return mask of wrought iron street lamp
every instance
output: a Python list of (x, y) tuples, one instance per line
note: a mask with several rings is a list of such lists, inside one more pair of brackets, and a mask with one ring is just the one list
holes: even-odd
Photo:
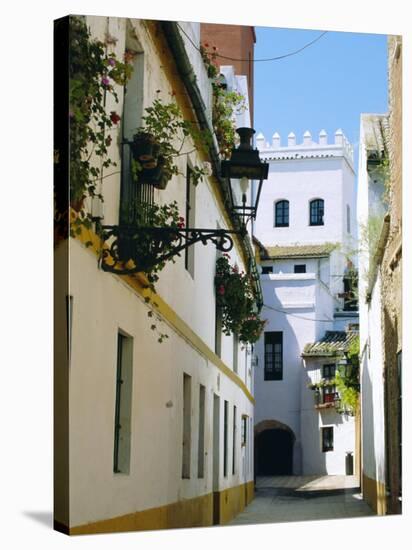
[[(251, 128), (238, 128), (237, 132), (240, 138), (240, 143), (238, 147), (233, 149), (230, 160), (221, 162), (221, 177), (225, 179), (229, 188), (229, 208), (233, 217), (238, 221), (238, 228), (231, 230), (222, 229), (159, 227), (151, 227), (136, 223), (122, 223), (116, 226), (102, 226), (103, 238), (109, 245), (103, 250), (101, 265), (103, 270), (122, 275), (148, 271), (161, 263), (169, 260), (176, 256), (180, 256), (181, 252), (200, 241), (205, 245), (210, 241), (215, 244), (216, 248), (224, 252), (230, 251), (233, 246), (232, 235), (245, 235), (248, 221), (256, 218), (262, 183), (268, 177), (268, 164), (260, 160), (258, 150), (252, 148), (251, 141), (255, 131)], [(254, 198), (249, 188), (249, 180), (258, 180), (257, 192)], [(142, 242), (148, 243), (146, 252), (142, 254)]]
[[(251, 128), (242, 127), (236, 130), (240, 138), (240, 143), (238, 147), (232, 150), (231, 160), (222, 161), (221, 172), (222, 177), (228, 181), (230, 192), (231, 210), (239, 219), (243, 231), (246, 231), (246, 225), (249, 220), (256, 218), (257, 211), (263, 180), (267, 179), (269, 166), (267, 162), (262, 162), (259, 157), (259, 151), (253, 148), (251, 143), (255, 130)], [(251, 192), (249, 204), (247, 198), (249, 180), (254, 180), (258, 181), (258, 185), (255, 197), (254, 199)]]

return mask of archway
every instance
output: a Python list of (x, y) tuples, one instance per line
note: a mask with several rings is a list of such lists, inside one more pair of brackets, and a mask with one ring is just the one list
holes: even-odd
[(295, 436), (291, 429), (286, 425), (277, 421), (272, 420), (259, 423), (255, 428), (255, 469), (256, 475), (272, 476), (277, 475), (293, 475), (293, 449), (295, 440)]

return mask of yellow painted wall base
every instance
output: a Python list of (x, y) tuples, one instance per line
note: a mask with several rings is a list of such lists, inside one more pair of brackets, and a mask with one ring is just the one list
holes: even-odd
[(136, 531), (181, 528), (212, 525), (213, 501), (212, 494), (208, 494), (192, 499), (183, 500), (172, 504), (133, 513), (122, 516), (87, 524), (73, 527), (69, 529), (69, 535), (107, 533), (113, 532)]
[(239, 514), (254, 498), (254, 483), (252, 480), (251, 482), (228, 489), (215, 494), (215, 497), (218, 501), (217, 505), (219, 510), (219, 517), (215, 517), (215, 523), (223, 525), (226, 524)]
[(370, 478), (363, 474), (363, 478), (362, 489), (364, 499), (375, 512), (378, 515), (386, 515), (386, 493), (384, 484), (374, 479)]
[(63, 525), (56, 524), (55, 529), (64, 533), (72, 535), (152, 530), (211, 526), (214, 522), (214, 507), (212, 503), (216, 502), (218, 513), (214, 523), (223, 524), (227, 523), (246, 507), (254, 498), (254, 481), (217, 493), (212, 493), (192, 499), (183, 500), (169, 505), (137, 512), (101, 521), (90, 523), (69, 528)]

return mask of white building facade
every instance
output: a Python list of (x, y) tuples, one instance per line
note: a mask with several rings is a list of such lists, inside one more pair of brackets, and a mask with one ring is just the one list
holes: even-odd
[[(217, 252), (214, 245), (197, 243), (161, 271), (154, 296), (141, 274), (117, 275), (101, 269), (102, 242), (92, 226), (59, 243), (55, 250), (56, 310), (55, 379), (55, 528), (71, 534), (213, 525), (227, 522), (253, 498), (253, 436), (254, 399), (252, 393), (251, 356), (232, 335), (226, 336), (217, 325), (214, 281)], [(155, 22), (131, 19), (88, 16), (83, 18), (94, 38), (105, 43), (109, 52), (122, 59), (126, 50), (133, 58), (133, 72), (126, 88), (114, 83), (120, 103), (106, 104), (107, 110), (123, 114), (122, 124), (111, 133), (110, 154), (120, 168), (103, 170), (97, 191), (105, 198), (95, 212), (104, 226), (118, 225), (125, 177), (121, 147), (121, 131), (132, 134), (142, 123), (142, 114), (160, 94), (164, 102), (175, 100), (185, 117), (207, 125), (211, 120), (211, 84), (201, 57), (186, 36), (199, 45), (200, 24)], [(179, 170), (164, 189), (154, 189), (154, 203), (162, 205), (176, 201), (183, 217), (190, 227), (233, 229), (232, 222), (224, 204), (224, 194), (212, 160), (189, 137), (177, 161)], [(252, 258), (242, 240), (235, 237), (230, 261), (246, 272)], [(199, 166), (212, 166), (195, 188), (191, 183), (190, 169)], [(181, 78), (182, 62), (193, 69), (196, 79), (189, 84)], [(155, 324), (167, 337), (160, 344)], [(187, 89), (200, 100), (194, 108)], [(94, 209), (86, 199), (86, 209)]]
[[(287, 144), (281, 145), (280, 137), (276, 132), (269, 144), (262, 135), (258, 135), (256, 141), (261, 157), (269, 162), (269, 179), (263, 186), (254, 233), (259, 250), (264, 305), (261, 316), (267, 320), (263, 335), (255, 347), (258, 363), (255, 373), (255, 471), (257, 475), (296, 474), (344, 474), (346, 470), (346, 453), (354, 453), (355, 445), (354, 418), (336, 413), (329, 405), (320, 408), (315, 402), (313, 390), (307, 387), (329, 376), (330, 368), (324, 369), (324, 365), (336, 365), (352, 338), (346, 331), (355, 329), (357, 321), (356, 305), (349, 291), (349, 274), (357, 263), (353, 251), (357, 236), (356, 225), (355, 180), (353, 165), (353, 148), (339, 129), (330, 143), (324, 130), (315, 142), (307, 131), (299, 145), (293, 132), (287, 138)], [(309, 344), (322, 343), (325, 339), (337, 339), (338, 346), (330, 357), (317, 358), (303, 353)], [(335, 400), (322, 394), (322, 399)]]

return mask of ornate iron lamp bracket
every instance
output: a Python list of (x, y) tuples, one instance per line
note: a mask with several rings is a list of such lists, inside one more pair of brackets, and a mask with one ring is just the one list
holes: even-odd
[(102, 226), (102, 237), (108, 246), (102, 250), (101, 267), (104, 271), (123, 275), (149, 271), (155, 266), (172, 259), (193, 244), (200, 242), (205, 245), (209, 242), (213, 242), (218, 250), (225, 252), (231, 251), (234, 242), (229, 234), (239, 234), (239, 231), (230, 231), (222, 229), (206, 229), (151, 227), (144, 227), (133, 225), (121, 225), (119, 226)]

